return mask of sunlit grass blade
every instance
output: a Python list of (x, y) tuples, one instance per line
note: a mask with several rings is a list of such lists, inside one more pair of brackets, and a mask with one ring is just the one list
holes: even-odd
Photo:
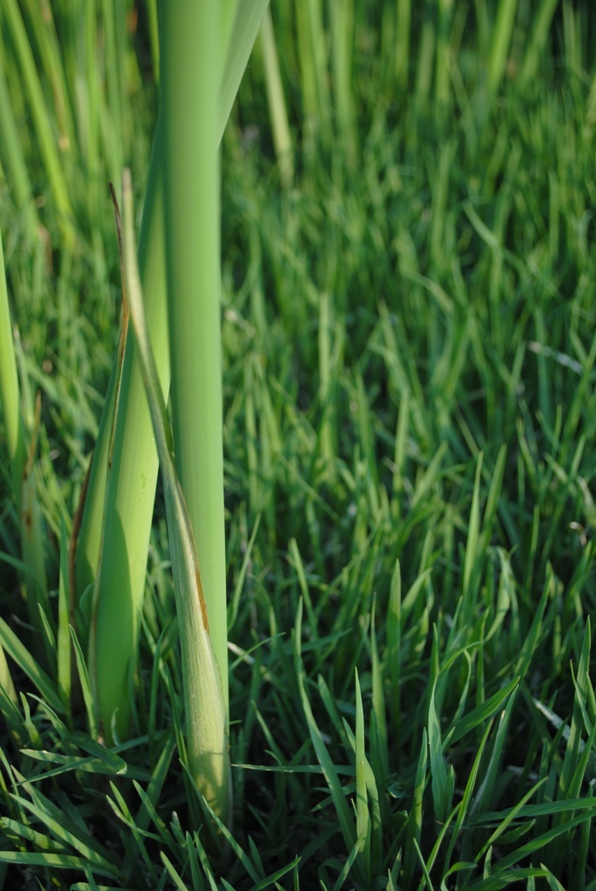
[(443, 752), (440, 723), (435, 706), (436, 681), (430, 699), (428, 723), (428, 730), (430, 761), (432, 780), (432, 788), (435, 816), (441, 823), (445, 822), (451, 810), (455, 785), (455, 775), (453, 765), (447, 765)]
[(571, 832), (576, 826), (580, 826), (596, 814), (596, 806), (587, 802), (583, 802), (585, 812), (581, 813), (570, 820), (554, 827), (542, 835), (535, 838), (520, 847), (512, 853), (505, 856), (499, 863), (499, 870), (504, 870), (524, 859), (530, 855), (540, 851), (544, 851), (548, 850), (548, 845), (565, 833), (571, 838)]
[[(206, 813), (212, 818), (232, 852), (244, 869), (249, 877), (255, 884), (260, 882), (263, 876), (258, 867), (250, 858), (227, 826), (222, 821), (219, 815), (206, 803)], [(194, 834), (194, 840), (202, 863), (205, 865), (204, 854), (204, 849), (197, 834)], [(208, 876), (212, 873), (210, 866), (206, 871)], [(174, 822), (172, 828), (175, 833), (176, 828)]]
[(435, 10), (424, 19), (418, 46), (418, 51), (416, 63), (415, 97), (418, 104), (421, 109), (426, 107), (429, 99), (435, 60), (436, 35)]
[(155, 806), (158, 800), (169, 770), (175, 747), (175, 739), (174, 734), (170, 733), (164, 744), (160, 755), (152, 771), (151, 779), (145, 791), (135, 782), (135, 788), (141, 800), (141, 804), (135, 819), (136, 825), (142, 830), (146, 830), (151, 819), (159, 832), (164, 835), (169, 844), (170, 837), (164, 822), (157, 813)]
[(374, 611), (371, 618), (371, 644), (372, 664), (371, 668), (372, 678), (372, 706), (370, 720), (371, 760), (377, 781), (381, 788), (386, 788), (390, 771), (390, 764), (389, 741), (387, 723), (385, 693), (382, 668), (378, 650), (377, 639), (376, 615)]
[(331, 66), (334, 104), (339, 133), (346, 153), (346, 160), (351, 164), (355, 163), (358, 149), (353, 100), (352, 68), (354, 41), (354, 23), (355, 17), (354, 0), (341, 0), (332, 4), (329, 11), (331, 30)]
[(333, 803), (336, 810), (340, 829), (343, 835), (347, 850), (351, 850), (356, 842), (355, 824), (349, 810), (345, 795), (335, 768), (320, 731), (316, 723), (306, 691), (304, 671), (301, 660), (300, 645), (300, 637), (302, 629), (302, 601), (300, 601), (296, 618), (294, 632), (294, 655), (299, 684), (301, 701), (305, 714), (312, 743), (315, 753), (331, 792)]
[(492, 728), (492, 724), (488, 722), (475, 755), (473, 764), (465, 787), (460, 806), (458, 808), (448, 850), (445, 861), (448, 866), (450, 863), (452, 854), (456, 846), (462, 845), (463, 849), (458, 850), (462, 859), (466, 859), (466, 836), (460, 833), (462, 829), (472, 801), (472, 796), (479, 773), (483, 755), (488, 738)]
[(518, 4), (518, 0), (499, 0), (497, 14), (492, 31), (492, 40), (488, 61), (487, 84), (489, 93), (492, 97), (497, 91), (504, 73)]
[(366, 883), (370, 883), (370, 871), (371, 839), (372, 829), (369, 808), (365, 765), (366, 763), (364, 719), (362, 700), (357, 671), (355, 676), (356, 694), (356, 726), (355, 745), (356, 797), (356, 834), (359, 841), (359, 859), (361, 863), (362, 874)]
[(390, 690), (390, 712), (393, 731), (396, 739), (400, 739), (401, 733), (400, 659), (400, 648), (402, 633), (402, 620), (401, 575), (400, 564), (397, 560), (392, 575), (386, 620), (387, 646), (387, 656), (384, 664), (388, 666)]
[[(116, 394), (122, 372), (122, 362), (123, 356), (119, 347), (117, 359), (113, 367), (108, 385), (95, 448), (90, 457), (86, 475), (81, 491), (80, 500), (73, 519), (70, 547), (69, 590), (71, 620), (75, 625), (81, 598), (90, 585), (94, 584), (98, 570), (104, 517), (107, 477), (115, 418)], [(121, 327), (120, 343), (124, 343), (124, 331)]]
[(60, 696), (52, 680), (40, 666), (34, 657), (27, 649), (8, 625), (4, 619), (0, 618), (0, 642), (5, 651), (29, 678), (50, 706), (58, 713), (63, 713), (63, 704)]
[(527, 88), (533, 78), (538, 73), (541, 62), (544, 58), (544, 52), (554, 15), (558, 5), (558, 0), (542, 0), (538, 12), (534, 14), (532, 29), (524, 55), (523, 65), (518, 80), (518, 86), (521, 91)]
[(57, 675), (58, 687), (65, 707), (68, 713), (70, 708), (71, 692), (71, 642), (69, 628), (70, 611), (69, 606), (68, 584), (69, 576), (68, 545), (68, 538), (65, 524), (63, 519), (61, 526), (60, 561), (60, 568), (58, 602), (58, 620), (56, 653), (57, 657)]
[(111, 780), (110, 784), (111, 796), (107, 796), (107, 803), (119, 821), (130, 830), (131, 840), (129, 847), (131, 858), (129, 877), (135, 876), (138, 880), (142, 877), (156, 885), (158, 881), (157, 871), (147, 849), (147, 841), (154, 842), (156, 837), (139, 830), (135, 823), (127, 802), (117, 786)]
[[(355, 757), (357, 768), (360, 763), (362, 774), (360, 778), (365, 795), (360, 797), (361, 805), (361, 810), (360, 814), (361, 826), (358, 832), (358, 840), (357, 845), (360, 851), (360, 860), (363, 870), (370, 872), (378, 868), (381, 861), (383, 840), (382, 833), (383, 822), (381, 812), (381, 799), (374, 771), (365, 751), (365, 742), (358, 746), (359, 753), (357, 756), (357, 737), (344, 719), (344, 729), (348, 742)], [(357, 785), (356, 815), (358, 820), (358, 805), (359, 793)], [(367, 803), (367, 809), (365, 814), (363, 804)], [(359, 720), (357, 708), (356, 720)], [(358, 785), (358, 770), (356, 779)]]
[[(35, 853), (0, 850), (0, 862), (25, 866), (37, 866), (52, 869), (76, 870), (82, 873), (88, 865), (88, 858), (69, 854), (51, 853)], [(94, 864), (93, 868), (98, 875), (115, 878), (116, 873), (115, 869)]]
[(32, 115), (37, 132), (40, 150), (43, 156), (59, 215), (59, 225), (66, 245), (73, 245), (76, 236), (73, 224), (71, 204), (55, 141), (45, 107), (40, 81), (26, 33), (21, 13), (15, 0), (8, 0), (4, 5), (3, 11), (18, 57), (23, 80), (31, 105)]
[[(99, 733), (98, 724), (98, 704), (97, 699), (94, 693), (88, 667), (74, 628), (70, 625), (70, 632), (78, 675), (87, 717), (88, 732), (94, 738), (98, 738)], [(111, 724), (108, 733), (111, 739)]]
[(321, 3), (316, 0), (309, 0), (297, 6), (295, 12), (299, 62), (300, 62), (301, 89), (304, 106), (305, 138), (307, 150), (313, 151), (317, 139), (324, 146), (329, 144), (331, 129), (330, 102), (327, 69), (329, 51), (325, 43), (322, 19), (323, 11)]
[(562, 798), (567, 797), (571, 794), (572, 778), (575, 773), (580, 754), (584, 746), (582, 740), (582, 730), (584, 726), (583, 712), (588, 695), (590, 657), (591, 643), (591, 622), (588, 616), (577, 672), (576, 692), (575, 696), (572, 719), (567, 739), (567, 744), (560, 777), (560, 791)]
[(18, 700), (9, 667), (6, 658), (3, 646), (0, 645), (0, 688), (8, 703), (16, 704)]
[(294, 173), (294, 162), (293, 147), (281, 77), (270, 8), (267, 5), (261, 26), (260, 37), (271, 122), (275, 149), (280, 172), (281, 183), (287, 188), (291, 185)]
[(453, 744), (458, 741), (472, 731), (472, 730), (491, 718), (503, 708), (505, 701), (516, 691), (520, 680), (515, 678), (510, 681), (501, 689), (487, 699), (479, 706), (458, 721), (450, 735), (450, 743)]
[(396, 40), (394, 60), (396, 84), (398, 89), (403, 93), (407, 90), (408, 83), (410, 54), (412, 45), (410, 32), (412, 13), (412, 0), (396, 0), (395, 9), (395, 22)]
[(2, 239), (0, 233), (0, 403), (8, 451), (14, 499), (19, 513), (21, 508), (21, 497), (22, 477), (26, 459), (25, 430), (20, 405), (19, 384), (6, 280)]
[[(117, 875), (117, 870), (110, 861), (106, 848), (99, 842), (93, 839), (85, 830), (70, 819), (55, 805), (32, 784), (27, 783), (23, 786), (31, 799), (19, 796), (19, 803), (26, 813), (31, 815), (35, 818), (35, 822), (41, 824), (50, 833), (50, 837), (82, 857), (102, 875), (113, 876)], [(27, 857), (32, 855), (21, 854), (22, 862), (27, 862)]]
[(230, 0), (223, 7), (229, 11), (222, 24), (222, 56), (223, 62), (220, 72), (221, 81), (219, 89), (219, 98), (217, 114), (216, 145), (221, 141), (241, 79), (244, 73), (264, 15), (270, 0)]
[(112, 776), (125, 773), (127, 769), (126, 763), (114, 753), (104, 749), (96, 755), (77, 756), (52, 754), (30, 749), (23, 749), (24, 753), (29, 757), (48, 766), (48, 769), (36, 777), (36, 781), (65, 774), (71, 771), (82, 771), (94, 774), (104, 774), (108, 776)]
[(478, 852), (475, 859), (479, 862), (489, 849), (506, 831), (510, 825), (519, 815), (523, 810), (528, 801), (534, 796), (547, 779), (544, 778), (535, 784), (505, 816), (498, 826)]
[(494, 792), (502, 759), (511, 717), (516, 700), (515, 695), (511, 695), (499, 717), (495, 738), (485, 774), (482, 782), (475, 796), (469, 814), (481, 813), (494, 807)]
[(482, 459), (481, 454), (477, 466), (471, 506), (464, 564), (462, 608), (465, 614), (469, 614), (474, 595), (474, 583), (478, 574), (473, 571), (477, 568), (481, 553), (478, 546), (480, 533), (480, 514), (479, 499)]

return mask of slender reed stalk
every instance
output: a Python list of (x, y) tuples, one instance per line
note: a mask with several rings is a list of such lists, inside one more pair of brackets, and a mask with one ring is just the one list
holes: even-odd
[(294, 172), (294, 164), (293, 149), (279, 65), (272, 19), (269, 8), (267, 8), (263, 20), (260, 37), (265, 73), (265, 78), (275, 149), (279, 167), (282, 184), (287, 188), (291, 185)]
[(328, 84), (327, 65), (328, 53), (324, 38), (323, 15), (322, 4), (316, 0), (309, 0), (296, 5), (296, 29), (305, 125), (305, 144), (311, 151), (319, 139), (323, 145), (329, 145), (331, 137), (331, 109)]
[(189, 512), (174, 466), (173, 451), (173, 438), (145, 323), (142, 294), (135, 253), (131, 187), (129, 171), (125, 171), (123, 190), (125, 235), (124, 244), (124, 260), (126, 287), (130, 302), (131, 315), (164, 483), (176, 601), (180, 632), (186, 727), (186, 747), (189, 771), (200, 792), (220, 818), (227, 822), (231, 811), (231, 791), (228, 740), (227, 700), (218, 663), (212, 644), (208, 616)]
[(172, 0), (163, 8), (162, 65), (165, 176), (164, 181), (167, 285), (172, 383), (171, 395), (177, 470), (184, 493), (197, 545), (214, 648), (227, 692), (227, 649), (223, 483), (222, 406), (220, 338), (219, 205), (219, 164), (216, 147), (219, 70), (220, 22), (217, 2), (193, 4)]
[(339, 133), (348, 158), (352, 163), (356, 160), (357, 139), (353, 103), (352, 74), (352, 57), (354, 34), (354, 7), (353, 0), (341, 0), (330, 5), (331, 33), (331, 66), (333, 77), (333, 95)]
[(0, 401), (6, 434), (14, 497), (19, 513), (21, 505), (21, 484), (26, 455), (24, 426), (19, 405), (19, 386), (7, 292), (2, 239), (0, 234)]
[(395, 62), (395, 72), (396, 84), (399, 91), (404, 93), (407, 88), (408, 81), (411, 39), (410, 34), (412, 9), (411, 8), (411, 0), (396, 0), (396, 39)]
[(502, 0), (499, 4), (496, 18), (493, 29), (493, 34), (488, 63), (487, 85), (490, 97), (494, 96), (498, 89), (505, 71), (517, 9), (517, 0)]
[[(112, 431), (112, 405), (106, 404), (107, 421), (102, 421), (101, 436), (96, 448), (99, 463), (108, 462), (106, 471), (100, 469), (87, 494), (76, 552), (77, 600), (86, 586), (95, 577), (94, 605), (90, 633), (90, 663), (105, 740), (112, 742), (112, 720), (118, 736), (127, 736), (130, 722), (130, 681), (135, 665), (158, 464), (136, 346), (128, 334)], [(164, 116), (166, 99), (157, 123), (139, 241), (139, 263), (147, 323), (161, 387), (165, 395), (169, 393), (170, 373), (165, 275), (165, 243), (163, 197), (164, 167)], [(266, 6), (266, 0), (229, 4), (228, 15), (217, 39), (225, 65), (222, 71), (217, 64), (210, 75), (214, 106), (209, 148), (203, 147), (204, 158), (210, 157), (207, 167), (213, 172), (217, 147)], [(210, 557), (205, 557), (205, 591), (219, 591), (220, 604), (211, 608), (220, 618), (213, 617), (215, 647), (222, 666), (226, 663), (225, 590), (223, 536), (223, 476), (219, 476), (219, 495), (213, 481), (213, 497), (220, 502), (219, 521), (210, 514), (207, 547), (218, 553), (219, 568), (209, 569)], [(212, 296), (209, 327), (212, 344), (219, 344), (219, 273), (211, 261)], [(221, 431), (206, 428), (213, 441), (209, 458), (199, 458), (193, 445), (179, 447), (189, 455), (188, 462), (209, 461), (212, 470), (221, 459)], [(221, 414), (216, 393), (220, 371), (218, 361), (205, 372), (213, 393), (208, 398), (212, 420), (221, 429)], [(190, 254), (194, 252), (198, 236), (192, 216), (181, 241), (191, 240)], [(182, 134), (177, 145), (170, 147), (170, 160), (175, 167), (186, 136)], [(194, 324), (202, 328), (205, 321), (194, 307)], [(186, 380), (186, 371), (183, 367), (176, 373)], [(192, 415), (198, 408), (190, 398)], [(182, 474), (183, 479), (194, 472), (191, 468)], [(164, 78), (164, 57), (159, 65)], [(192, 418), (179, 424), (196, 424)], [(216, 201), (210, 213), (218, 213)], [(190, 33), (195, 25), (186, 21)], [(173, 321), (175, 327), (186, 323)]]

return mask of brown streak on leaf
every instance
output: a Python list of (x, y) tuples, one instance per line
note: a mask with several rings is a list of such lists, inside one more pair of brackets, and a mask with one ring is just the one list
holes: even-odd
[(68, 588), (69, 610), (70, 623), (76, 631), (75, 612), (76, 590), (76, 566), (77, 544), (82, 524), (84, 509), (89, 483), (93, 458), (92, 452), (88, 465), (76, 510), (73, 519), (72, 528), (68, 551)]
[(198, 566), (195, 573), (195, 576), (200, 607), (205, 630), (209, 633), (209, 626), (206, 602), (203, 595), (202, 583)]
[(115, 434), (115, 421), (117, 414), (120, 391), (121, 374), (127, 338), (129, 315), (129, 305), (126, 290), (124, 263), (122, 228), (122, 220), (116, 194), (113, 185), (108, 183), (114, 210), (120, 261), (122, 300), (122, 317), (117, 356), (117, 365), (119, 372), (115, 392), (114, 411), (108, 455), (108, 469), (111, 469), (112, 463)]

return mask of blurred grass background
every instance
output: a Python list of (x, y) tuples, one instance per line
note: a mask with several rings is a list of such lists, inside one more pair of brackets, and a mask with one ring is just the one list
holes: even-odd
[[(223, 142), (222, 239), (225, 457), (232, 740), (237, 813), (226, 866), (193, 830), (189, 790), (178, 760), (181, 685), (163, 503), (158, 494), (150, 554), (133, 741), (108, 754), (97, 746), (83, 713), (71, 728), (35, 697), (0, 702), (3, 715), (0, 854), (8, 889), (28, 865), (44, 887), (193, 888), (596, 888), (593, 833), (596, 722), (590, 616), (594, 609), (595, 253), (596, 14), (590, 3), (518, 0), (272, 3), (270, 30), (256, 48)], [(118, 333), (120, 273), (108, 186), (128, 163), (141, 198), (159, 92), (154, 3), (35, 3), (4, 0), (0, 6), (0, 219), (27, 425), (33, 426), (35, 392), (42, 394), (36, 478), (50, 545), (45, 557), (55, 606), (61, 521), (71, 524), (95, 434)], [(20, 600), (18, 522), (9, 497), (0, 504), (1, 614), (50, 675)], [(34, 689), (21, 664), (13, 671), (20, 692)], [(1, 491), (10, 491), (10, 468), (2, 458)]]

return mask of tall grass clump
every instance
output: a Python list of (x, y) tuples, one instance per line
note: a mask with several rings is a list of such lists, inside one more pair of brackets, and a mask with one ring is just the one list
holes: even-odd
[[(225, 611), (225, 571), (221, 437), (221, 365), (217, 348), (219, 325), (218, 172), (217, 149), (224, 118), (255, 35), (264, 5), (253, 4), (239, 11), (232, 7), (225, 35), (214, 5), (198, 22), (189, 22), (183, 6), (164, 14), (162, 45), (163, 111), (157, 127), (145, 213), (140, 260), (146, 282), (150, 283), (151, 324), (162, 378), (158, 386), (169, 385), (167, 331), (171, 332), (174, 361), (185, 363), (174, 375), (173, 400), (175, 417), (191, 408), (186, 424), (176, 422), (179, 471), (195, 526), (200, 524), (208, 605), (221, 680), (211, 699), (221, 698), (222, 740), (227, 739), (227, 665)], [(121, 336), (98, 442), (71, 539), (69, 580), (71, 619), (89, 642), (89, 684), (86, 699), (93, 697), (94, 724), (108, 741), (128, 736), (142, 596), (157, 463), (140, 371), (128, 333), (128, 303), (124, 300)], [(181, 34), (201, 33), (211, 54), (198, 72), (192, 67), (197, 56), (193, 42), (185, 58), (179, 47)], [(182, 209), (183, 230), (179, 226), (182, 198), (194, 191), (188, 206), (196, 209), (195, 219), (189, 221)], [(82, 623), (78, 622), (79, 603), (91, 590), (91, 604)], [(169, 268), (170, 320), (166, 321), (164, 268)], [(202, 455), (203, 472), (197, 487), (194, 477), (197, 448)], [(230, 54), (229, 72), (219, 65), (217, 47)], [(218, 811), (225, 813), (228, 783), (226, 779)], [(198, 355), (203, 363), (198, 369), (188, 369), (188, 362)], [(205, 396), (205, 406), (194, 401), (197, 385)], [(13, 373), (8, 384), (12, 405), (15, 401)], [(162, 192), (166, 228), (174, 237), (165, 243)], [(227, 742), (221, 742), (220, 757), (227, 759)], [(198, 697), (196, 689), (186, 700), (194, 703)], [(188, 130), (189, 120), (197, 123), (194, 133)], [(185, 151), (188, 162), (186, 167), (179, 162)], [(17, 454), (12, 460), (19, 477)], [(216, 351), (201, 348), (201, 340)], [(180, 338), (191, 334), (184, 347)], [(212, 320), (205, 329), (205, 313)], [(202, 162), (197, 165), (197, 145)]]
[[(164, 107), (157, 121), (149, 183), (140, 238), (140, 264), (147, 316), (161, 386), (167, 391), (171, 373), (175, 374), (172, 396), (175, 417), (186, 413), (186, 421), (175, 421), (179, 470), (194, 525), (200, 528), (202, 563), (217, 656), (227, 692), (223, 523), (223, 483), (220, 428), (221, 405), (220, 362), (218, 358), (218, 203), (217, 148), (230, 106), (261, 17), (264, 3), (233, 6), (227, 34), (212, 26), (208, 31), (210, 48), (214, 43), (225, 63), (197, 72), (192, 66), (196, 57), (193, 49), (186, 58), (169, 47), (169, 28), (174, 29), (173, 43), (177, 43), (177, 29), (186, 30), (188, 23), (183, 8), (172, 21), (164, 14), (161, 65)], [(108, 461), (110, 468), (104, 515), (116, 518), (103, 526), (102, 552), (111, 554), (107, 562), (100, 561), (98, 537), (79, 539), (77, 546), (83, 555), (93, 550), (85, 565), (99, 563), (95, 585), (95, 628), (91, 632), (98, 697), (108, 739), (113, 715), (120, 735), (127, 733), (129, 717), (128, 671), (134, 666), (157, 465), (140, 372), (133, 347), (124, 356), (114, 423), (114, 449)], [(188, 195), (196, 217), (190, 221), (180, 210)], [(113, 614), (121, 615), (120, 641), (114, 638)], [(189, 30), (206, 30), (204, 21)], [(166, 278), (170, 312), (166, 315)], [(210, 14), (216, 24), (219, 17), (212, 8)], [(198, 121), (193, 132), (188, 121)], [(205, 405), (195, 397), (202, 392)], [(197, 356), (201, 365), (191, 367)], [(197, 449), (204, 459), (196, 461)], [(172, 340), (168, 350), (167, 330)]]
[[(92, 4), (69, 17), (58, 5), (43, 19), (29, 3), (19, 7), (23, 45), (13, 11), (1, 13), (3, 96), (15, 123), (11, 139), (0, 134), (0, 213), (7, 291), (0, 291), (1, 480), (8, 494), (0, 510), (0, 878), (6, 888), (28, 881), (68, 888), (574, 889), (595, 887), (594, 534), (594, 227), (595, 25), (593, 12), (556, 0), (423, 4), (352, 1), (330, 4), (247, 4), (202, 7)], [(43, 577), (26, 555), (24, 491), (35, 503)], [(50, 152), (57, 154), (70, 213), (51, 190)], [(124, 165), (123, 222), (114, 225), (107, 181), (118, 191)], [(29, 57), (38, 90), (11, 74)], [(260, 36), (233, 103), (260, 22)], [(32, 101), (46, 110), (41, 130)]]

